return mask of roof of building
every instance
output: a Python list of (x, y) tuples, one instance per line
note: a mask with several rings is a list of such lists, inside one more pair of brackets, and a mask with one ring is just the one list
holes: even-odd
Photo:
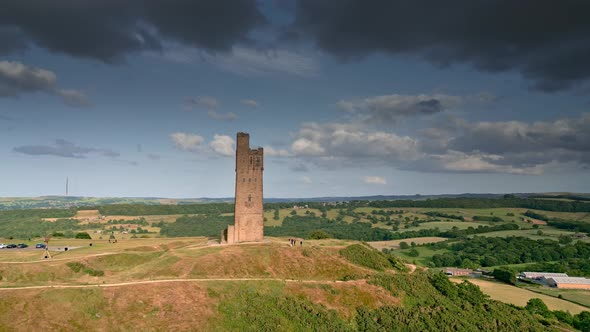
[(544, 272), (522, 272), (522, 276), (523, 275), (526, 277), (534, 275), (535, 276), (554, 277), (569, 277), (566, 273), (562, 273)]
[(457, 268), (446, 268), (446, 273), (471, 273), (474, 271), (470, 269)]
[(581, 277), (554, 277), (552, 278), (548, 278), (553, 280), (556, 284), (586, 284), (590, 285), (590, 279), (585, 278)]

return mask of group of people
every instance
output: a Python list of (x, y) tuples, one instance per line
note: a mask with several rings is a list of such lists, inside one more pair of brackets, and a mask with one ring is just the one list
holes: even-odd
[[(289, 239), (290, 246), (292, 247), (297, 245), (298, 240), (296, 239)], [(303, 240), (299, 240), (300, 244), (301, 247), (303, 244)]]

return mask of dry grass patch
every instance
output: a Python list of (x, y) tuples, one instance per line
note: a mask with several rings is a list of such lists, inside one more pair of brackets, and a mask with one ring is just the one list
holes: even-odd
[[(234, 246), (222, 247), (221, 251), (201, 256), (191, 261), (193, 267), (189, 274), (192, 278), (213, 277), (261, 277), (310, 280), (337, 280), (345, 276), (367, 274), (368, 269), (356, 266), (346, 261), (338, 255), (337, 249), (316, 247), (300, 248), (269, 244)], [(186, 266), (187, 262), (182, 261), (177, 263)]]
[(387, 305), (396, 305), (400, 303), (400, 299), (393, 297), (390, 292), (378, 286), (367, 284), (366, 280), (359, 280), (337, 283), (319, 284), (289, 283), (285, 288), (285, 292), (299, 296), (304, 296), (314, 303), (320, 304), (329, 309), (335, 310), (343, 317), (347, 319), (351, 318), (354, 314), (357, 306), (364, 306), (370, 309), (378, 308)]
[[(549, 296), (537, 293), (514, 286), (497, 282), (478, 279), (469, 279), (468, 281), (478, 286), (485, 294), (489, 295), (492, 299), (524, 307), (530, 298), (539, 298), (552, 310), (559, 310), (568, 311), (573, 314), (588, 310), (588, 308), (563, 300)], [(463, 282), (463, 279), (450, 278), (450, 280), (457, 283)]]
[(183, 282), (185, 283), (169, 283), (102, 288), (84, 289), (36, 290), (3, 291), (0, 303), (0, 329), (10, 331), (54, 330), (65, 331), (131, 331), (182, 331), (194, 330), (196, 326), (201, 330), (207, 330), (209, 318), (214, 314), (215, 300), (209, 298), (205, 287), (196, 283)]

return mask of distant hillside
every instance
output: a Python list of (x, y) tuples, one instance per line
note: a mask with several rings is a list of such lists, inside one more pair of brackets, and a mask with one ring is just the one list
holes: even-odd
[[(142, 204), (151, 205), (170, 204), (175, 205), (207, 203), (233, 202), (234, 197), (211, 198), (207, 197), (197, 198), (172, 198), (150, 197), (99, 197), (61, 196), (42, 196), (40, 197), (14, 197), (0, 198), (0, 210), (24, 209), (39, 208), (63, 208), (93, 206), (101, 206), (115, 204)], [(464, 194), (417, 195), (384, 195), (362, 196), (340, 196), (289, 198), (265, 198), (265, 203), (305, 202), (336, 202), (362, 200), (364, 201), (399, 200), (421, 200), (447, 198), (501, 198), (506, 194), (482, 193), (462, 193)], [(515, 193), (510, 195), (521, 198), (535, 198), (563, 200), (590, 201), (590, 194), (586, 193)]]

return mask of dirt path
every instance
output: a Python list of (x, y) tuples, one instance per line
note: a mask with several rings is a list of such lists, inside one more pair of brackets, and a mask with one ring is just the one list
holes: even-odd
[(409, 272), (410, 274), (415, 272), (417, 268), (417, 266), (413, 264), (408, 263), (404, 264), (411, 270)]
[(127, 282), (106, 284), (69, 285), (49, 285), (35, 286), (13, 287), (8, 287), (0, 288), (0, 291), (20, 290), (33, 289), (53, 289), (76, 288), (85, 288), (102, 287), (102, 288), (134, 285), (147, 284), (167, 283), (180, 282), (196, 282), (219, 281), (279, 281), (293, 283), (315, 283), (326, 284), (335, 283), (358, 282), (359, 280), (344, 281), (314, 280), (300, 280), (276, 278), (187, 278), (185, 279), (173, 279), (151, 280), (147, 280)]
[(109, 255), (118, 254), (115, 252), (108, 252), (106, 253), (94, 254), (82, 256), (73, 257), (61, 258), (45, 259), (29, 261), (6, 262), (0, 261), (0, 265), (5, 264), (28, 264), (44, 262), (64, 261), (71, 260), (82, 259), (90, 257), (95, 257)]

